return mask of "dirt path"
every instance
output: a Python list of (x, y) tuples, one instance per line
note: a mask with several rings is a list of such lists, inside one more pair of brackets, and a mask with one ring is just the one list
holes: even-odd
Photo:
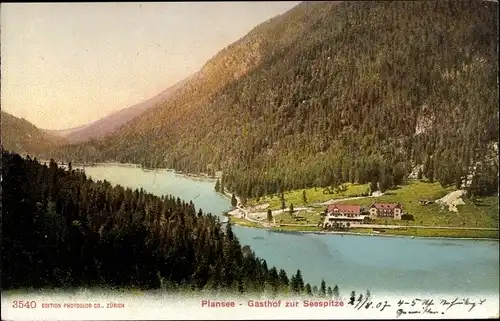
[(376, 198), (384, 195), (385, 193), (376, 192), (369, 196), (350, 197), (338, 199), (332, 199), (324, 202), (312, 204), (310, 205), (313, 206), (329, 205), (344, 201), (354, 200), (368, 198)]
[(465, 230), (478, 230), (497, 231), (500, 229), (496, 228), (490, 228), (468, 227), (464, 227), (442, 226), (432, 226), (410, 225), (394, 225), (372, 224), (363, 224), (361, 225), (353, 225), (353, 227), (357, 227), (368, 228), (394, 229), (401, 228), (407, 228), (430, 229), (442, 229)]
[[(228, 213), (228, 214), (236, 217), (245, 219), (251, 222), (257, 223), (267, 227), (270, 225), (267, 221), (267, 211), (263, 212), (251, 212), (246, 208), (242, 206), (240, 197), (234, 195), (237, 200), (237, 204), (236, 208)], [(338, 202), (358, 199), (379, 197), (385, 194), (383, 193), (375, 193), (371, 196), (351, 197), (339, 199), (331, 199), (327, 201), (323, 202), (310, 204), (308, 207), (299, 207), (294, 209), (294, 212), (301, 211), (312, 211), (314, 206), (323, 206), (333, 204)], [(276, 223), (275, 216), (289, 211), (289, 209), (282, 209), (278, 210), (272, 210), (273, 221), (273, 225), (277, 224)], [(225, 190), (223, 194), (226, 198), (231, 199), (233, 194), (233, 193)], [(303, 226), (303, 224), (299, 224), (296, 226)]]
[[(277, 225), (275, 219), (276, 215), (289, 211), (288, 209), (272, 210), (273, 220), (273, 224), (269, 224), (267, 221), (267, 212), (249, 212), (246, 208), (242, 207), (240, 199), (236, 196), (238, 203), (237, 207), (228, 214), (240, 218), (242, 218), (254, 223), (260, 224), (264, 227), (268, 228), (273, 225)], [(400, 225), (367, 224), (357, 224), (352, 226), (354, 228), (375, 228), (388, 229), (407, 228), (430, 229), (443, 229), (466, 230), (477, 230), (498, 231), (498, 228), (463, 227), (445, 226)], [(328, 205), (343, 201), (367, 198), (375, 198), (384, 195), (384, 193), (379, 193), (374, 195), (363, 197), (352, 197), (340, 199), (333, 199), (324, 202), (312, 204), (311, 206), (315, 206)], [(460, 191), (455, 191), (442, 198), (444, 204), (450, 206), (450, 207), (458, 205), (456, 201), (458, 198), (459, 200), (463, 193), (455, 193)], [(317, 224), (303, 224), (281, 223), (280, 226), (317, 226)], [(295, 211), (311, 211), (313, 207), (300, 207), (293, 210)], [(232, 193), (226, 192), (223, 194), (231, 200)]]

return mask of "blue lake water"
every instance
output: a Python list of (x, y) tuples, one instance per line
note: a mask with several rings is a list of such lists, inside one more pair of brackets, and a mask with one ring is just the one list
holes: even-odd
[[(373, 293), (445, 293), (485, 293), (499, 295), (499, 241), (435, 239), (348, 235), (320, 235), (316, 234), (276, 232), (267, 230), (234, 226), (234, 231), (242, 245), (249, 245), (258, 256), (266, 260), (269, 267), (282, 268), (290, 275), (300, 269), (305, 281), (318, 286), (323, 277), (328, 285), (338, 284), (342, 293), (353, 290), (365, 292), (368, 288)], [(230, 201), (214, 191), (214, 180), (200, 180), (181, 176), (169, 171), (146, 171), (139, 168), (113, 165), (101, 165), (85, 168), (86, 174), (96, 180), (106, 180), (113, 184), (119, 184), (125, 187), (140, 188), (159, 196), (169, 194), (187, 201), (192, 200), (194, 204), (205, 212), (221, 215), (225, 211), (230, 210)]]

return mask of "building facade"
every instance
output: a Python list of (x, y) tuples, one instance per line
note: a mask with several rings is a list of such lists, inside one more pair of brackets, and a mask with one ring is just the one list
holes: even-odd
[(353, 225), (357, 225), (362, 224), (365, 218), (365, 215), (362, 215), (362, 210), (360, 206), (356, 205), (349, 205), (333, 204), (328, 206), (325, 217), (323, 223), (323, 227), (331, 227), (336, 226), (345, 227)]
[(369, 215), (370, 219), (391, 219), (400, 220), (403, 213), (401, 204), (397, 203), (375, 203), (370, 206), (369, 211)]

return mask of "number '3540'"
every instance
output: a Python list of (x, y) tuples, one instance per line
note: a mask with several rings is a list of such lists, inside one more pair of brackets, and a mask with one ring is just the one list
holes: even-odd
[(14, 300), (12, 306), (14, 308), (36, 308), (37, 305), (35, 301), (22, 301)]

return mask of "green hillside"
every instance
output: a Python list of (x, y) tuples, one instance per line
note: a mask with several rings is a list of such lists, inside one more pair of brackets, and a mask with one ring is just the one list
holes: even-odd
[(401, 184), (415, 164), (424, 164), (423, 175), (431, 181), (437, 180), (445, 186), (454, 185), (458, 187), (473, 165), (480, 163), (476, 183), (481, 181), (480, 195), (497, 193), (498, 162), (486, 161), (493, 142), (498, 142), (498, 27), (498, 3), (474, 1), (430, 1), (374, 2), (314, 2), (302, 3), (288, 12), (257, 27), (242, 39), (223, 50), (206, 64), (198, 76), (161, 106), (144, 114), (121, 128), (115, 135), (104, 140), (60, 149), (53, 155), (64, 159), (111, 160), (139, 163), (149, 167), (168, 167), (191, 172), (209, 172), (224, 170), (224, 186), (244, 198), (315, 186), (335, 186), (342, 182), (363, 184), (379, 182), (382, 189)]
[(38, 156), (45, 155), (49, 150), (66, 142), (65, 139), (48, 134), (43, 131), (24, 119), (18, 118), (3, 111), (1, 113), (1, 143), (3, 149), (15, 152), (21, 154), (28, 154)]
[(306, 294), (306, 288), (312, 285), (305, 283), (300, 270), (290, 276), (282, 269), (267, 265), (266, 261), (257, 257), (250, 247), (241, 245), (230, 224), (223, 225), (217, 217), (195, 208), (192, 202), (187, 203), (171, 195), (155, 196), (146, 192), (142, 188), (133, 190), (119, 185), (113, 186), (107, 181), (95, 181), (87, 177), (83, 171), (59, 167), (51, 160), (47, 166), (29, 158), (22, 158), (17, 154), (2, 151), (2, 253), (2, 290), (37, 289), (64, 289), (96, 287), (107, 290), (114, 289), (143, 290), (153, 289), (174, 290), (190, 293), (207, 290), (216, 295), (220, 293), (279, 294)]

